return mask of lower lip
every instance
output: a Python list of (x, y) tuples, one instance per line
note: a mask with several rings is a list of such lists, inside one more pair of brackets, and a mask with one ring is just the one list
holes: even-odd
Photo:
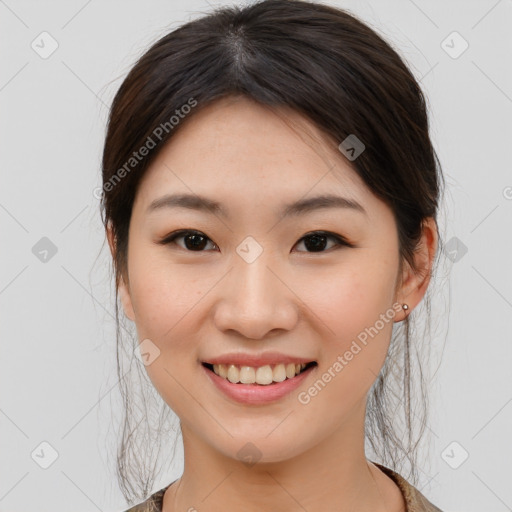
[(281, 382), (267, 385), (232, 383), (228, 380), (218, 375), (201, 364), (202, 369), (205, 371), (208, 377), (214, 384), (217, 388), (230, 398), (240, 403), (247, 404), (265, 404), (277, 401), (295, 390), (310, 374), (318, 365), (312, 366), (296, 376), (288, 380), (288, 378)]

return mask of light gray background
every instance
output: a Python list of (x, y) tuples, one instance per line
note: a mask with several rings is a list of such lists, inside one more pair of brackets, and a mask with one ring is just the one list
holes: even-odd
[[(221, 1), (48, 1), (0, 0), (0, 143), (2, 258), (0, 273), (1, 341), (2, 345), (0, 423), (1, 434), (0, 511), (121, 511), (125, 506), (113, 473), (112, 447), (117, 433), (109, 431), (111, 419), (119, 410), (114, 359), (114, 326), (107, 246), (96, 262), (104, 237), (93, 189), (100, 184), (100, 161), (106, 118), (112, 97), (135, 59), (163, 34)], [(433, 415), (429, 425), (433, 442), (422, 476), (421, 490), (446, 512), (512, 511), (511, 433), (512, 419), (512, 168), (511, 164), (512, 116), (512, 0), (452, 1), (341, 1), (329, 3), (350, 9), (387, 38), (409, 62), (428, 97), (434, 143), (444, 169), (448, 186), (443, 232), (444, 239), (458, 238), (458, 258), (442, 256), (450, 271), (449, 326), (432, 340), (441, 361), (431, 393)], [(30, 46), (45, 30), (58, 42), (58, 49), (45, 60)], [(32, 251), (43, 236), (57, 246), (57, 253), (43, 263)], [(30, 454), (52, 452), (43, 442), (48, 442), (59, 454), (49, 469), (42, 469)], [(155, 491), (182, 474), (180, 461), (166, 474), (162, 474)], [(447, 37), (455, 30), (470, 44), (464, 54), (453, 58), (462, 41)], [(462, 458), (464, 449), (470, 455), (456, 470), (449, 466)], [(447, 322), (442, 308), (436, 314), (435, 323)]]

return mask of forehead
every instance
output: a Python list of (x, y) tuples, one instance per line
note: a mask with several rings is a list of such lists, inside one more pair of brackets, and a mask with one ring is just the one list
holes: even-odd
[(336, 141), (332, 140), (299, 114), (289, 109), (272, 110), (244, 97), (229, 97), (209, 105), (191, 115), (161, 150), (147, 171), (139, 186), (138, 199), (145, 206), (164, 191), (176, 191), (217, 197), (224, 202), (239, 196), (249, 199), (266, 197), (285, 202), (312, 193), (337, 193), (360, 202), (370, 199), (370, 192), (342, 154), (338, 151)]

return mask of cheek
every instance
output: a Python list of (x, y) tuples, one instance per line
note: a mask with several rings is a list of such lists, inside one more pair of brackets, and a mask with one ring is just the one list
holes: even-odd
[(200, 277), (191, 267), (187, 269), (182, 265), (173, 265), (162, 251), (138, 250), (133, 253), (130, 262), (130, 285), (131, 295), (139, 337), (154, 339), (156, 343), (164, 340), (176, 332), (183, 331), (185, 325), (191, 322), (194, 308), (208, 288), (208, 281), (212, 281), (210, 287), (215, 283), (211, 276), (205, 279)]
[(148, 339), (158, 348), (158, 355), (145, 369), (155, 388), (166, 403), (180, 416), (186, 417), (187, 408), (190, 404), (190, 396), (200, 394), (200, 390), (196, 389), (190, 372), (194, 370), (197, 357), (197, 333), (203, 320), (197, 316), (201, 314), (201, 298), (204, 294), (205, 285), (200, 278), (168, 264), (161, 264), (155, 261), (145, 260), (145, 265), (137, 267), (134, 257), (131, 278), (132, 301), (135, 313), (137, 336), (140, 341)]
[(323, 371), (329, 371), (337, 376), (343, 374), (343, 378), (331, 379), (338, 383), (330, 387), (333, 393), (335, 388), (343, 395), (345, 390), (358, 396), (369, 388), (377, 376), (386, 358), (392, 331), (395, 313), (392, 307), (395, 273), (395, 264), (392, 260), (376, 259), (375, 254), (367, 256), (361, 255), (350, 264), (346, 264), (337, 272), (330, 268), (329, 275), (322, 276), (317, 275), (315, 287), (303, 285), (300, 295), (308, 307), (321, 322), (316, 323), (322, 326), (322, 361)]
[(345, 339), (352, 336), (356, 336), (358, 332), (375, 323), (391, 306), (393, 299), (396, 274), (394, 266), (386, 262), (376, 263), (376, 259), (371, 256), (367, 257), (363, 255), (352, 262), (345, 261), (343, 266), (329, 268), (324, 272), (313, 271), (311, 275), (303, 275), (297, 288), (297, 294), (308, 308), (321, 320), (327, 332), (334, 338)]

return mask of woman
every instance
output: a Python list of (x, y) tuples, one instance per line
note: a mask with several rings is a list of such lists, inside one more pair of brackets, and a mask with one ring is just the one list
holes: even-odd
[[(141, 57), (121, 85), (111, 108), (103, 156), (103, 219), (116, 273), (116, 286), (125, 316), (136, 326), (138, 357), (165, 406), (179, 417), (184, 450), (183, 476), (147, 498), (153, 479), (139, 475), (145, 500), (130, 511), (227, 510), (340, 510), (409, 512), (439, 511), (414, 485), (416, 442), (411, 424), (412, 376), (409, 316), (426, 294), (440, 245), (436, 219), (442, 183), (441, 169), (430, 140), (424, 95), (397, 52), (370, 28), (346, 12), (317, 3), (289, 0), (266, 0), (241, 8), (223, 8), (186, 24), (161, 38)], [(125, 425), (119, 456), (119, 475), (127, 498), (132, 487), (134, 435)], [(405, 432), (399, 432), (389, 387), (398, 374), (403, 395), (393, 404), (402, 406)], [(398, 470), (403, 459), (409, 463), (413, 477), (406, 479)], [(366, 458), (365, 441), (371, 447), (381, 463)]]

